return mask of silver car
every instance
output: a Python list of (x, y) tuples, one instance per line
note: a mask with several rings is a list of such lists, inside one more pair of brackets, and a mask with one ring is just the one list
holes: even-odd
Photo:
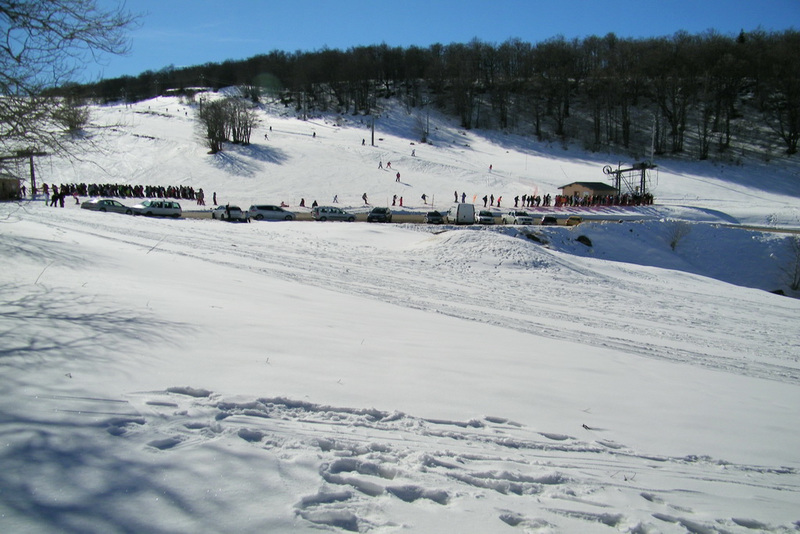
[(311, 212), (312, 218), (319, 221), (325, 221), (329, 220), (334, 221), (344, 221), (351, 222), (355, 221), (355, 215), (336, 207), (320, 206), (312, 208)]
[(166, 200), (146, 200), (139, 204), (132, 206), (133, 214), (151, 216), (169, 216), (177, 218), (182, 215), (182, 210), (180, 205), (178, 202)]
[(494, 224), (494, 215), (491, 211), (487, 210), (482, 210), (477, 213), (476, 217), (475, 222), (481, 224)]
[(251, 205), (248, 210), (248, 216), (252, 219), (259, 221), (264, 220), (271, 220), (290, 221), (296, 219), (296, 215), (292, 212), (288, 211), (281, 207), (276, 205)]
[(212, 210), (212, 219), (217, 219), (221, 220), (246, 222), (249, 221), (248, 214), (235, 205), (219, 205)]
[(129, 214), (133, 214), (133, 209), (114, 199), (92, 199), (83, 202), (80, 208), (84, 209), (102, 212), (108, 212)]
[(529, 225), (533, 224), (533, 219), (527, 212), (523, 211), (512, 211), (503, 216), (503, 224), (512, 224)]

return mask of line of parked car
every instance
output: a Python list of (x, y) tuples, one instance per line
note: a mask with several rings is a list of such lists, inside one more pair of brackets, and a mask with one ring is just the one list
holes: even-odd
[(81, 208), (95, 211), (104, 212), (122, 213), (130, 215), (161, 216), (180, 217), (182, 214), (182, 209), (178, 202), (167, 200), (147, 200), (129, 207), (114, 199), (93, 199), (85, 201), (81, 204)]
[[(425, 217), (425, 222), (429, 224), (481, 224), (488, 225), (495, 224), (498, 218), (503, 224), (520, 225), (531, 225), (535, 224), (533, 217), (523, 210), (514, 210), (498, 215), (489, 210), (480, 210), (476, 213), (474, 205), (465, 203), (455, 204), (444, 214), (437, 211), (428, 212)], [(551, 215), (544, 215), (538, 224), (543, 225), (558, 225), (558, 219)], [(582, 223), (582, 218), (578, 216), (569, 216), (565, 221), (565, 226), (574, 226)]]
[[(522, 225), (530, 225), (535, 224), (533, 217), (523, 210), (514, 210), (498, 215), (489, 210), (480, 210), (476, 212), (473, 204), (456, 204), (446, 212), (432, 211), (425, 214), (424, 221), (429, 224), (495, 224), (499, 218), (501, 224)], [(180, 217), (183, 213), (180, 204), (176, 201), (156, 199), (144, 201), (129, 207), (114, 199), (91, 199), (82, 203), (81, 208), (90, 210), (135, 215)], [(252, 219), (274, 221), (296, 221), (296, 214), (281, 206), (261, 204), (250, 206), (248, 210), (242, 210), (239, 206), (227, 204), (214, 207), (210, 212), (213, 220), (248, 222)], [(341, 221), (352, 222), (356, 220), (356, 215), (338, 207), (326, 206), (314, 206), (311, 211), (311, 218), (316, 221)], [(392, 210), (387, 207), (374, 207), (367, 215), (367, 222), (392, 222)], [(558, 225), (558, 219), (551, 215), (544, 215), (537, 224), (544, 225)], [(565, 225), (573, 226), (582, 223), (581, 217), (570, 216), (565, 221)]]
[[(177, 201), (163, 200), (147, 200), (132, 206), (127, 206), (114, 199), (97, 198), (88, 200), (81, 204), (81, 208), (101, 212), (121, 213), (131, 215), (182, 217), (181, 205)], [(217, 206), (211, 210), (212, 219), (247, 222), (251, 219), (260, 220), (275, 220), (288, 221), (296, 219), (296, 215), (280, 206), (272, 205), (253, 205), (247, 210), (242, 210), (239, 206), (227, 204)]]

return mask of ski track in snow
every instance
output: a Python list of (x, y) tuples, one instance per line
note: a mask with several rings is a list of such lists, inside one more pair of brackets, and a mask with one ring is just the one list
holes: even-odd
[[(179, 231), (169, 227), (176, 221), (146, 220), (133, 226), (126, 217), (116, 219), (116, 226), (106, 217), (89, 227), (78, 215), (62, 221), (72, 230), (143, 247), (149, 252), (170, 253), (262, 273), (272, 277), (474, 321), (555, 339), (564, 339), (564, 333), (557, 325), (566, 321), (573, 324), (568, 339), (578, 343), (739, 374), (796, 384), (800, 382), (799, 343), (786, 343), (786, 333), (777, 332), (769, 317), (746, 313), (754, 306), (739, 306), (737, 300), (720, 294), (706, 295), (700, 304), (690, 295), (658, 278), (657, 270), (616, 263), (615, 267), (626, 275), (617, 277), (583, 266), (579, 259), (550, 251), (521, 237), (487, 235), (492, 230), (408, 225), (409, 229), (419, 231), (419, 241), (412, 246), (392, 250), (390, 262), (385, 251), (351, 242), (327, 240), (322, 233), (307, 232), (303, 239), (273, 229), (275, 223), (226, 224), (188, 219), (177, 224), (192, 225)], [(250, 246), (237, 248), (238, 263), (222, 262), (219, 258), (231, 256), (231, 247), (225, 240), (225, 231), (251, 233)], [(475, 261), (452, 260), (450, 248), (472, 247)], [(47, 225), (46, 218), (34, 211), (27, 215)], [(733, 333), (725, 330), (730, 324), (743, 325)], [(575, 302), (585, 302), (585, 309), (575, 307)], [(714, 308), (719, 317), (707, 312)]]
[[(38, 396), (26, 432), (36, 431), (36, 414), (59, 414), (92, 422), (80, 432), (103, 432), (120, 444), (118, 455), (131, 448), (163, 457), (156, 465), (167, 465), (172, 454), (222, 454), (236, 443), (261, 461), (227, 460), (257, 477), (259, 466), (294, 473), (300, 463), (312, 466), (307, 477), (287, 476), (282, 498), (294, 498), (290, 509), (277, 516), (302, 528), (357, 532), (402, 530), (412, 525), (396, 523), (397, 507), (414, 507), (423, 515), (465, 508), (523, 532), (603, 531), (719, 533), (728, 532), (791, 532), (795, 525), (770, 525), (754, 518), (723, 516), (709, 503), (720, 497), (751, 500), (753, 493), (780, 503), (800, 500), (797, 468), (778, 465), (749, 465), (701, 455), (677, 457), (633, 448), (603, 437), (603, 430), (586, 427), (576, 435), (532, 429), (496, 414), (465, 421), (431, 420), (400, 412), (320, 405), (289, 398), (226, 398), (201, 387), (178, 385), (163, 391), (136, 392), (109, 399), (63, 395)], [(693, 302), (680, 288), (666, 287), (657, 270), (622, 264), (600, 270), (576, 257), (543, 248), (525, 238), (482, 229), (405, 227), (411, 234), (380, 248), (362, 245), (358, 239), (326, 239), (327, 223), (268, 223), (234, 224), (196, 220), (177, 221), (109, 216), (92, 217), (84, 212), (60, 213), (59, 228), (140, 247), (143, 254), (175, 254), (275, 278), (556, 339), (565, 338), (555, 325), (571, 320), (570, 341), (745, 375), (797, 383), (792, 353), (784, 338), (769, 344), (770, 317), (742, 317), (749, 331), (725, 332), (724, 328), (742, 311), (720, 292), (709, 292), (702, 303)], [(353, 225), (353, 232), (385, 232), (386, 226)], [(127, 500), (146, 502), (147, 494), (133, 486)], [(48, 226), (47, 213), (32, 211), (27, 218)], [(225, 235), (237, 233), (235, 254)], [(592, 303), (586, 310), (574, 310), (574, 302)], [(453, 261), (470, 248), (470, 261)], [(747, 354), (758, 350), (761, 358), (748, 360)], [(194, 528), (224, 528), (194, 523)], [(38, 472), (33, 462), (26, 472)], [(138, 519), (146, 531), (148, 519)]]
[[(300, 455), (314, 459), (318, 475), (292, 505), (294, 516), (313, 525), (357, 532), (394, 527), (387, 505), (395, 500), (424, 507), (446, 506), (462, 501), (480, 503), (485, 500), (499, 522), (527, 529), (602, 531), (603, 526), (635, 532), (668, 532), (674, 524), (676, 532), (719, 533), (755, 529), (767, 532), (790, 532), (791, 526), (770, 526), (752, 519), (733, 517), (710, 517), (692, 507), (717, 494), (749, 496), (752, 489), (779, 494), (785, 500), (800, 498), (795, 468), (737, 464), (701, 456), (671, 457), (631, 450), (623, 444), (598, 438), (599, 433), (589, 428), (583, 437), (536, 431), (502, 417), (491, 416), (465, 421), (428, 420), (404, 413), (325, 406), (283, 398), (268, 398), (227, 400), (209, 390), (178, 385), (163, 391), (133, 392), (118, 400), (54, 395), (37, 398), (38, 410), (75, 413), (96, 419), (94, 426), (136, 448), (167, 455), (225, 438), (244, 441), (258, 457), (270, 457), (288, 466)], [(621, 495), (648, 511), (612, 512), (610, 503)], [(535, 509), (522, 497), (537, 499)]]

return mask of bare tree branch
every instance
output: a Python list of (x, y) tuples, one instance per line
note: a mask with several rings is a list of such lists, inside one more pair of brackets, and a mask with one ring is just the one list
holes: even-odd
[(96, 0), (0, 0), (0, 152), (11, 153), (30, 149), (58, 152), (69, 151), (68, 143), (63, 137), (63, 122), (56, 119), (65, 100), (45, 97), (42, 90), (71, 81), (87, 63), (97, 61), (103, 54), (124, 54), (129, 48), (128, 30), (136, 21), (136, 16), (126, 11), (123, 2), (107, 7)]

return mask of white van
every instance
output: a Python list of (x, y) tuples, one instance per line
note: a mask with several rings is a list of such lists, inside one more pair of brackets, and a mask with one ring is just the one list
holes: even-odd
[(446, 214), (446, 222), (453, 224), (473, 224), (475, 220), (475, 210), (473, 204), (463, 203), (454, 204)]

